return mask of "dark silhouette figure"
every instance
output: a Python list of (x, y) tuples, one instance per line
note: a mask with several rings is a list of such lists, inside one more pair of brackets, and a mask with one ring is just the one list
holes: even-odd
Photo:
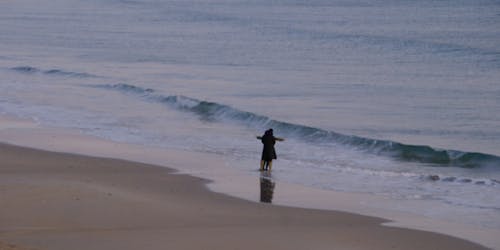
[(269, 175), (262, 173), (260, 179), (260, 202), (268, 203), (272, 202), (275, 185), (275, 182), (273, 182)]
[(277, 158), (276, 152), (274, 146), (277, 140), (278, 141), (282, 141), (285, 139), (274, 137), (273, 133), (273, 129), (268, 129), (264, 134), (263, 136), (257, 136), (257, 139), (260, 139), (263, 144), (263, 148), (260, 166), (260, 171), (268, 170), (270, 171), (272, 167), (272, 160)]

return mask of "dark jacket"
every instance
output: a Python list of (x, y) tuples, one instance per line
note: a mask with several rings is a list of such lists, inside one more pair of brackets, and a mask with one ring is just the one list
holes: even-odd
[(273, 135), (272, 131), (269, 130), (265, 132), (266, 133), (262, 136), (261, 140), (263, 144), (262, 158), (261, 159), (265, 161), (272, 161), (273, 159), (277, 159), (277, 157), (274, 146), (276, 142), (276, 138)]

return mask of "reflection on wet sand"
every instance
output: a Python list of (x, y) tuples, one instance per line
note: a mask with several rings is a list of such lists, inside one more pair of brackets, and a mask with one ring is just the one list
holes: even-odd
[(260, 178), (260, 202), (270, 203), (272, 202), (275, 185), (275, 181), (274, 183), (271, 178), (271, 174), (267, 172), (262, 172)]

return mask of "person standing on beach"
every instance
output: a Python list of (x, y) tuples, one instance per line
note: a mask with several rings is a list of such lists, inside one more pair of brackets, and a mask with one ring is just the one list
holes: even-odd
[(274, 137), (273, 133), (273, 129), (268, 129), (264, 134), (263, 136), (257, 136), (257, 139), (260, 139), (263, 144), (263, 148), (261, 160), (260, 165), (260, 169), (261, 171), (268, 170), (270, 171), (272, 167), (272, 160), (277, 158), (276, 152), (274, 146), (276, 141), (285, 141), (283, 140), (285, 139), (281, 138)]

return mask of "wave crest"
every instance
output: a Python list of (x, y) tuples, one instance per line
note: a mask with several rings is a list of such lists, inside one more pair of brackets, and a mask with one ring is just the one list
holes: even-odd
[(96, 77), (96, 76), (91, 74), (79, 72), (65, 71), (66, 70), (57, 69), (43, 70), (35, 67), (29, 66), (16, 66), (18, 67), (14, 67), (10, 68), (11, 70), (27, 74), (42, 73), (48, 75), (64, 76), (73, 77), (85, 78)]
[(467, 168), (488, 167), (496, 167), (500, 166), (500, 157), (493, 155), (474, 152), (464, 152), (456, 150), (437, 149), (426, 145), (412, 145), (386, 140), (381, 140), (350, 135), (346, 135), (335, 132), (307, 126), (274, 120), (268, 117), (250, 112), (239, 110), (230, 106), (213, 102), (203, 101), (193, 98), (178, 95), (168, 96), (157, 93), (155, 90), (122, 83), (118, 84), (92, 85), (94, 87), (108, 89), (139, 95), (149, 100), (164, 104), (181, 111), (188, 112), (198, 115), (203, 120), (211, 121), (230, 122), (256, 129), (262, 130), (271, 127), (279, 131), (280, 135), (290, 138), (295, 138), (306, 142), (315, 143), (333, 143), (348, 146), (364, 152), (390, 157), (402, 161), (417, 162), (431, 164), (434, 166), (450, 166)]

